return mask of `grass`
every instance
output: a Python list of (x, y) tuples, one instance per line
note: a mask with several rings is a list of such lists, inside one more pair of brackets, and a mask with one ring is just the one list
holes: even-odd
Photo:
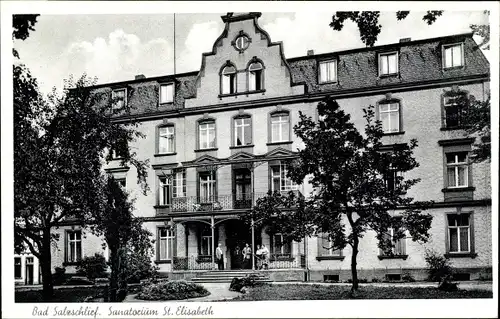
[(351, 295), (349, 286), (336, 286), (304, 285), (296, 284), (298, 285), (262, 285), (252, 289), (247, 293), (232, 300), (237, 301), (279, 300), (332, 300), (355, 299), (450, 299), (473, 298), (493, 298), (492, 291), (478, 290), (461, 290), (454, 292), (445, 292), (433, 287), (377, 287), (361, 286), (355, 296)]
[(102, 287), (80, 287), (76, 288), (64, 288), (54, 289), (54, 295), (51, 301), (44, 301), (42, 295), (42, 290), (16, 291), (15, 294), (15, 302), (21, 302), (19, 303), (28, 302), (83, 302), (89, 297), (94, 297), (102, 293), (103, 289)]

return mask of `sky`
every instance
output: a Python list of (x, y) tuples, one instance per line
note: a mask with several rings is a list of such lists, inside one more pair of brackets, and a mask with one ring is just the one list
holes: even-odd
[[(42, 92), (47, 93), (53, 87), (62, 88), (63, 82), (71, 74), (78, 77), (85, 72), (90, 76), (97, 77), (99, 83), (107, 83), (134, 79), (134, 75), (143, 74), (148, 77), (172, 74), (174, 70), (174, 14), (42, 14), (38, 19), (35, 29), (25, 41), (15, 40), (14, 45), (21, 57), (21, 62), (27, 65), (38, 80)], [(329, 27), (333, 12), (329, 10), (319, 11), (311, 11), (270, 13), (265, 11), (259, 20), (259, 25), (270, 34), (272, 41), (283, 41), (286, 58), (306, 55), (308, 49), (317, 53), (322, 53), (362, 47), (357, 26), (350, 21), (346, 22), (342, 31), (336, 31)], [(404, 21), (397, 21), (395, 12), (382, 12), (379, 22), (383, 26), (376, 45), (398, 42), (400, 38), (410, 37), (414, 40), (470, 32), (469, 24), (488, 24), (488, 17), (482, 10), (474, 11), (447, 11), (430, 27), (421, 19), (425, 12), (413, 11)], [(180, 73), (200, 70), (202, 52), (210, 51), (214, 42), (225, 27), (220, 17), (227, 12), (198, 14), (179, 13), (175, 15), (176, 72)], [(475, 37), (476, 41), (480, 41), (481, 37)]]

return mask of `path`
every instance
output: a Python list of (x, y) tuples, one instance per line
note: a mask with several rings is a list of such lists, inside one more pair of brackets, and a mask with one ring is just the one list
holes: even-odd
[[(175, 302), (199, 302), (222, 301), (232, 299), (241, 295), (240, 293), (229, 290), (230, 283), (201, 283), (210, 293), (210, 295), (203, 297), (195, 298), (180, 300), (169, 300)], [(135, 295), (128, 295), (123, 302), (148, 302), (150, 301), (136, 299)], [(169, 302), (167, 301), (157, 301), (160, 302)], [(154, 300), (150, 302), (155, 302)]]

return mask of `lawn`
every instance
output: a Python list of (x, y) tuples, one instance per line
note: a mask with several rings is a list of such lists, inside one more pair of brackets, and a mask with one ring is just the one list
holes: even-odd
[(296, 285), (261, 285), (253, 288), (247, 293), (232, 300), (235, 301), (279, 300), (331, 300), (354, 299), (448, 299), (471, 298), (493, 298), (492, 291), (476, 290), (461, 290), (454, 292), (445, 292), (432, 287), (385, 287), (361, 286), (355, 298), (350, 295), (350, 286), (335, 286), (303, 285), (298, 284)]
[[(54, 289), (54, 295), (53, 299), (48, 302), (83, 302), (89, 297), (94, 297), (98, 295), (103, 291), (103, 287), (79, 287), (73, 288), (64, 288)], [(44, 302), (42, 296), (42, 290), (33, 290), (29, 291), (15, 291), (15, 302)]]

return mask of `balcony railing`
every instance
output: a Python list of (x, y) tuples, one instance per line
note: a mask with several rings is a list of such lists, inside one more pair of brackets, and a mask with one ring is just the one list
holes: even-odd
[[(251, 209), (256, 203), (257, 199), (264, 197), (268, 194), (263, 192), (261, 193), (254, 193), (238, 194), (222, 195), (203, 197), (205, 196), (194, 196), (178, 197), (172, 198), (171, 203), (167, 205), (156, 206), (157, 215), (167, 214), (171, 212), (205, 212), (220, 211), (238, 209)], [(288, 195), (288, 192), (282, 192), (283, 195)], [(298, 193), (298, 190), (293, 192)]]
[[(217, 265), (212, 263), (212, 255), (198, 255), (200, 256), (178, 257), (173, 257), (173, 270), (208, 270), (215, 269)], [(305, 268), (305, 255), (294, 255), (288, 254), (285, 256), (281, 254), (277, 255), (271, 254), (270, 256), (268, 269), (290, 269)], [(258, 268), (258, 264), (257, 259), (255, 263), (256, 268)]]

